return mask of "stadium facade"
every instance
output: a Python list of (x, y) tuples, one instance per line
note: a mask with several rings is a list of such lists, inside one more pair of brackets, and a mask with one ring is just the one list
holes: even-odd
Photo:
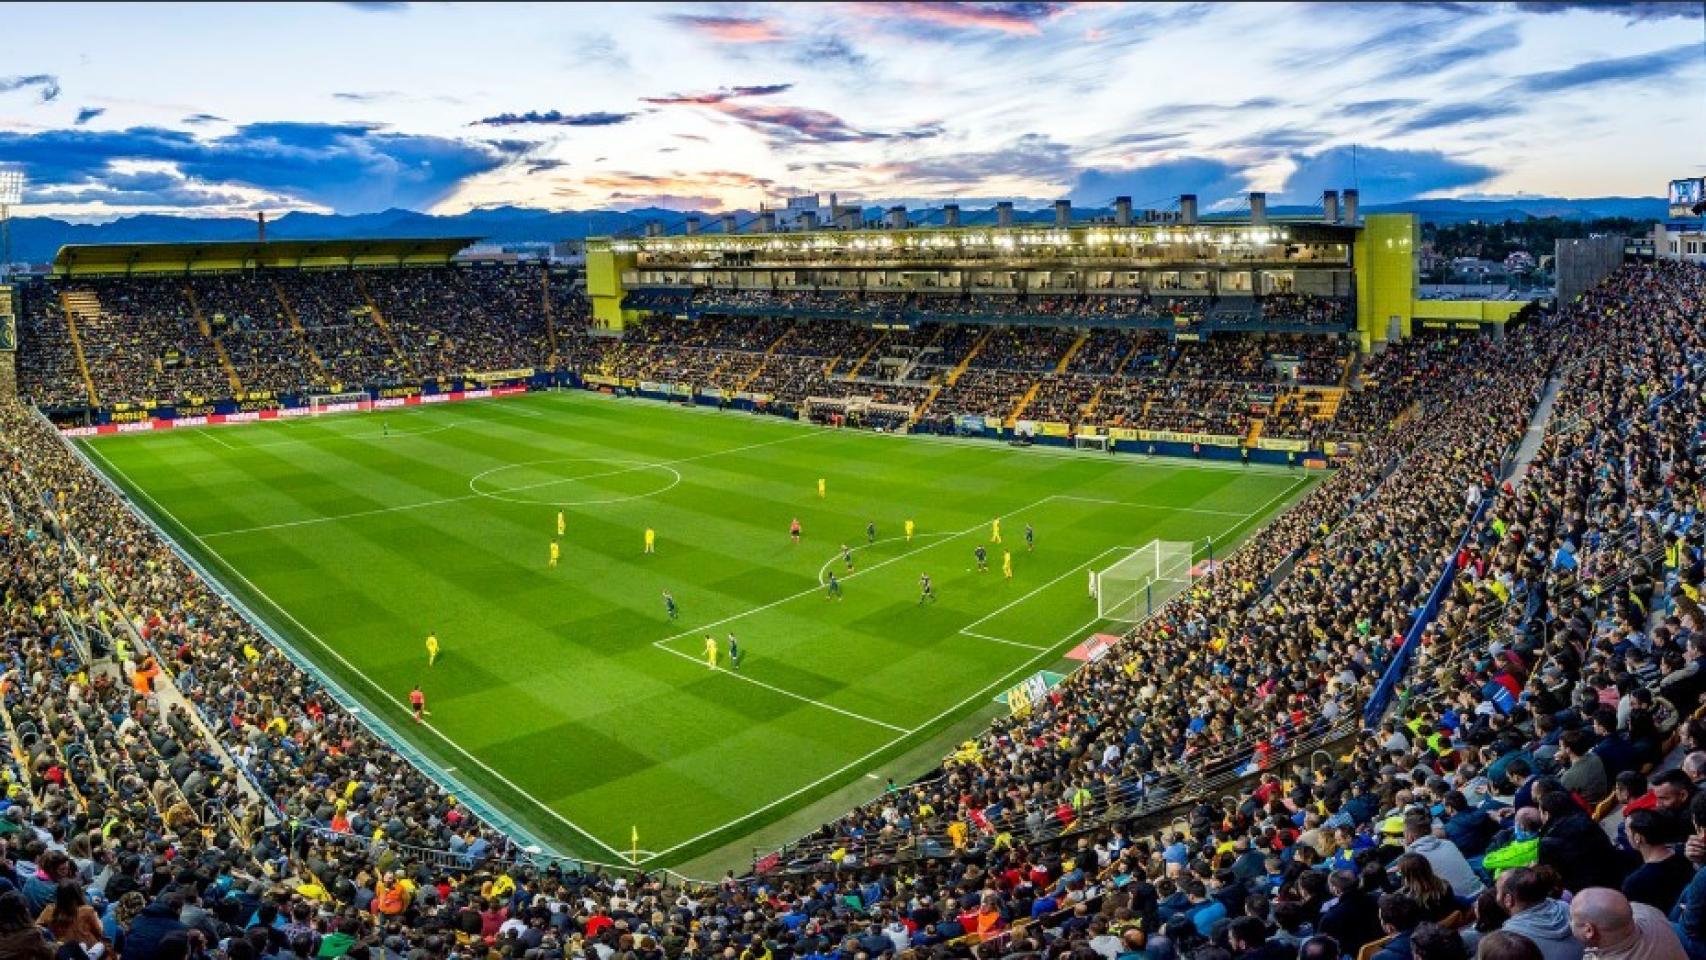
[[(962, 225), (957, 207), (946, 207), (943, 226), (918, 226), (898, 206), (868, 228), (850, 217), (820, 228), (813, 218), (796, 219), (799, 229), (780, 231), (775, 215), (760, 215), (745, 233), (727, 216), (713, 233), (690, 220), (683, 235), (593, 239), (588, 242), (587, 277), (593, 316), (604, 327), (619, 329), (648, 313), (696, 314), (687, 302), (694, 289), (763, 294), (803, 292), (909, 298), (880, 316), (885, 323), (954, 322), (1011, 323), (1067, 322), (1166, 329), (1183, 340), (1223, 332), (1288, 332), (1353, 337), (1364, 352), (1388, 341), (1410, 337), (1417, 321), (1465, 326), (1502, 325), (1525, 305), (1518, 302), (1422, 301), (1417, 290), (1418, 223), (1412, 214), (1358, 215), (1353, 190), (1341, 207), (1336, 191), (1325, 194), (1321, 216), (1268, 217), (1263, 194), (1251, 194), (1251, 212), (1239, 218), (1198, 218), (1196, 198), (1187, 194), (1165, 219), (1134, 218), (1127, 197), (1116, 201), (1116, 216), (1100, 222), (1075, 221), (1063, 201), (1053, 223), (1014, 223), (1009, 206), (998, 207), (993, 225)], [(1344, 305), (1341, 323), (1274, 322), (1260, 317), (1260, 300), (1275, 295), (1303, 296)], [(1079, 296), (1115, 305), (1099, 315), (1054, 322), (1032, 310), (1004, 312), (1001, 300)], [(989, 308), (975, 315), (935, 312), (933, 302), (963, 296), (989, 297)], [(823, 317), (868, 317), (871, 311), (813, 307)], [(760, 315), (785, 308), (756, 304), (718, 309)]]

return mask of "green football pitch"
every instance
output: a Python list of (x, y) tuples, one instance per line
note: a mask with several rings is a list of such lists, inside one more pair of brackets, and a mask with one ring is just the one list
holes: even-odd
[[(1087, 575), (1156, 539), (1226, 550), (1307, 489), (1314, 477), (1284, 470), (826, 429), (783, 420), (578, 393), (541, 393), (511, 399), (92, 439), (83, 450), (212, 575), (368, 711), (428, 759), (557, 850), (591, 860), (626, 862), (636, 829), (641, 862), (670, 866), (729, 845), (835, 794), (917, 775), (951, 748), (955, 730), (1028, 675), (1073, 667), (1064, 654), (1101, 628)], [(744, 657), (737, 670), (707, 667), (703, 637), (736, 635)], [(407, 694), (421, 684), (432, 716), (421, 726), (409, 721)], [(939, 601), (920, 604), (919, 577), (928, 572)], [(438, 636), (443, 655), (429, 668), (423, 639)], [(829, 600), (822, 579), (834, 570), (844, 596)], [(989, 573), (975, 570), (973, 549), (990, 549)], [(1001, 575), (1002, 550), (1013, 551), (1013, 579)], [(656, 553), (642, 552), (645, 528), (656, 529)], [(988, 543), (994, 518), (1002, 520), (1003, 545)], [(552, 540), (562, 544), (558, 566), (547, 564)], [(665, 612), (664, 591), (679, 604), (675, 620)], [(798, 545), (787, 534), (794, 517), (804, 530)], [(1026, 523), (1035, 529), (1034, 552), (1022, 543)]]

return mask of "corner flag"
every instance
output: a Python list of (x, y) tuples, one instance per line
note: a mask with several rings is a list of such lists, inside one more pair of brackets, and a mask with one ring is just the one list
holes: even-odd
[(631, 828), (631, 862), (638, 863), (638, 845), (639, 839), (637, 825)]

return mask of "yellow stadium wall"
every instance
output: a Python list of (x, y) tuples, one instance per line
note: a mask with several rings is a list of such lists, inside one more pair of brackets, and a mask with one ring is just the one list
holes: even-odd
[(1354, 267), (1357, 283), (1357, 326), (1363, 351), (1371, 350), (1374, 343), (1389, 339), (1391, 317), (1398, 317), (1400, 336), (1406, 338), (1411, 335), (1413, 310), (1418, 291), (1416, 259), (1420, 244), (1420, 227), (1413, 214), (1373, 214), (1365, 217), (1363, 233), (1355, 248)]
[(599, 326), (620, 331), (624, 325), (624, 315), (621, 304), (626, 291), (622, 282), (622, 273), (633, 269), (637, 261), (635, 254), (617, 254), (610, 249), (588, 248), (586, 268), (586, 287), (594, 319)]
[(1412, 305), (1412, 314), (1415, 322), (1438, 321), (1450, 321), (1456, 323), (1503, 324), (1529, 304), (1525, 301), (1461, 300), (1457, 301), (1417, 300)]

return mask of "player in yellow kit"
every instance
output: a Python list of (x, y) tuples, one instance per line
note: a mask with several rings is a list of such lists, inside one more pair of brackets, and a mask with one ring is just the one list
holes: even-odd
[(655, 531), (651, 528), (646, 528), (644, 535), (644, 554), (655, 554)]
[(435, 665), (435, 663), (440, 651), (440, 647), (438, 639), (435, 634), (429, 633), (425, 642), (426, 649), (429, 659), (429, 667)]
[(907, 519), (904, 523), (905, 538), (909, 542), (913, 539), (914, 527), (914, 521), (911, 519)]
[(991, 534), (991, 543), (1002, 543), (1000, 518), (992, 519)]
[(562, 537), (565, 533), (565, 513), (561, 510), (557, 513), (556, 522), (557, 535)]
[(549, 567), (553, 568), (557, 567), (560, 554), (560, 546), (558, 542), (554, 540), (550, 543), (549, 554)]
[(716, 669), (719, 651), (717, 642), (713, 635), (707, 634), (705, 637), (705, 653), (709, 669)]
[(1003, 554), (1002, 566), (1004, 578), (1009, 580), (1013, 577), (1011, 552), (1004, 549)]
[(826, 495), (826, 480), (823, 478), (819, 478), (817, 484), (818, 494), (820, 498), (824, 498)]

